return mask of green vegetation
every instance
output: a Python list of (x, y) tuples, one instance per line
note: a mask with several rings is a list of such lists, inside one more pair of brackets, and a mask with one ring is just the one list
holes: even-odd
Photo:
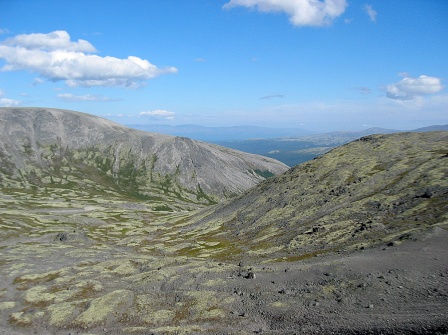
[(254, 172), (258, 175), (266, 179), (274, 176), (275, 174), (267, 170), (263, 170), (255, 169)]
[(199, 202), (202, 199), (206, 200), (207, 204), (209, 205), (213, 205), (217, 203), (215, 200), (214, 200), (203, 191), (199, 183), (197, 186), (197, 189), (196, 198)]
[(165, 204), (160, 204), (162, 205), (157, 205), (153, 207), (153, 210), (156, 211), (162, 211), (173, 212), (173, 209), (167, 205)]

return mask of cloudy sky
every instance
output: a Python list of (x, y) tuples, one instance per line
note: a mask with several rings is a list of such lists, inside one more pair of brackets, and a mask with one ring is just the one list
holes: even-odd
[(37, 106), (70, 109), (98, 115), (125, 124), (195, 124), (207, 126), (251, 125), (277, 127), (291, 127), (322, 131), (363, 129), (371, 127), (409, 129), (448, 122), (448, 1), (440, 0), (271, 0), (106, 0), (81, 0), (71, 1), (49, 0), (1, 0), (0, 5), (0, 106)]

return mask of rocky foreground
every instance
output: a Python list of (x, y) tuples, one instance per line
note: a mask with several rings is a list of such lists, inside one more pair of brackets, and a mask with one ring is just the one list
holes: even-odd
[(296, 167), (279, 176), (270, 178), (233, 200), (198, 211), (162, 211), (156, 200), (133, 198), (127, 193), (102, 189), (58, 187), (2, 188), (0, 195), (0, 334), (97, 334), (369, 334), (448, 334), (448, 167), (448, 132), (371, 136), (333, 150), (319, 159)]

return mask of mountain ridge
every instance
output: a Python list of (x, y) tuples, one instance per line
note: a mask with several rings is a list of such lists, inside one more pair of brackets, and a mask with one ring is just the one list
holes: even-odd
[(231, 197), (254, 185), (268, 176), (285, 171), (289, 167), (272, 159), (233, 150), (215, 145), (186, 138), (145, 132), (131, 129), (102, 118), (87, 114), (66, 110), (35, 108), (0, 108), (0, 151), (3, 169), (3, 179), (7, 181), (8, 174), (15, 176), (15, 182), (10, 180), (5, 185), (26, 185), (38, 182), (42, 185), (54, 183), (66, 184), (84, 179), (83, 174), (88, 170), (90, 175), (113, 187), (124, 189), (137, 196), (157, 197), (161, 192), (188, 202), (212, 203), (224, 198)]
[(252, 138), (275, 137), (280, 137), (306, 135), (314, 133), (314, 132), (299, 128), (275, 128), (256, 126), (250, 126), (246, 125), (240, 126), (214, 126), (216, 127), (203, 126), (192, 124), (172, 126), (171, 125), (151, 124), (128, 124), (129, 127), (136, 129), (161, 133), (178, 136), (188, 137), (197, 140), (215, 143), (216, 142), (228, 140), (243, 140)]

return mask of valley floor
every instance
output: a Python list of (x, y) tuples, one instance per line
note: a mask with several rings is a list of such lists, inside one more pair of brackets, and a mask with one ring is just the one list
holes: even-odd
[(108, 198), (83, 194), (81, 190), (53, 190), (46, 195), (15, 191), (0, 193), (0, 334), (53, 334), (57, 335), (80, 334), (304, 334), (405, 334), (448, 333), (448, 232), (443, 225), (410, 240), (358, 251), (327, 254), (296, 262), (267, 259), (259, 261), (223, 259), (221, 254), (229, 248), (221, 242), (201, 240), (200, 236), (216, 228), (212, 226), (194, 230), (186, 226), (190, 213), (172, 213), (155, 211), (147, 204), (124, 200), (111, 194)]

